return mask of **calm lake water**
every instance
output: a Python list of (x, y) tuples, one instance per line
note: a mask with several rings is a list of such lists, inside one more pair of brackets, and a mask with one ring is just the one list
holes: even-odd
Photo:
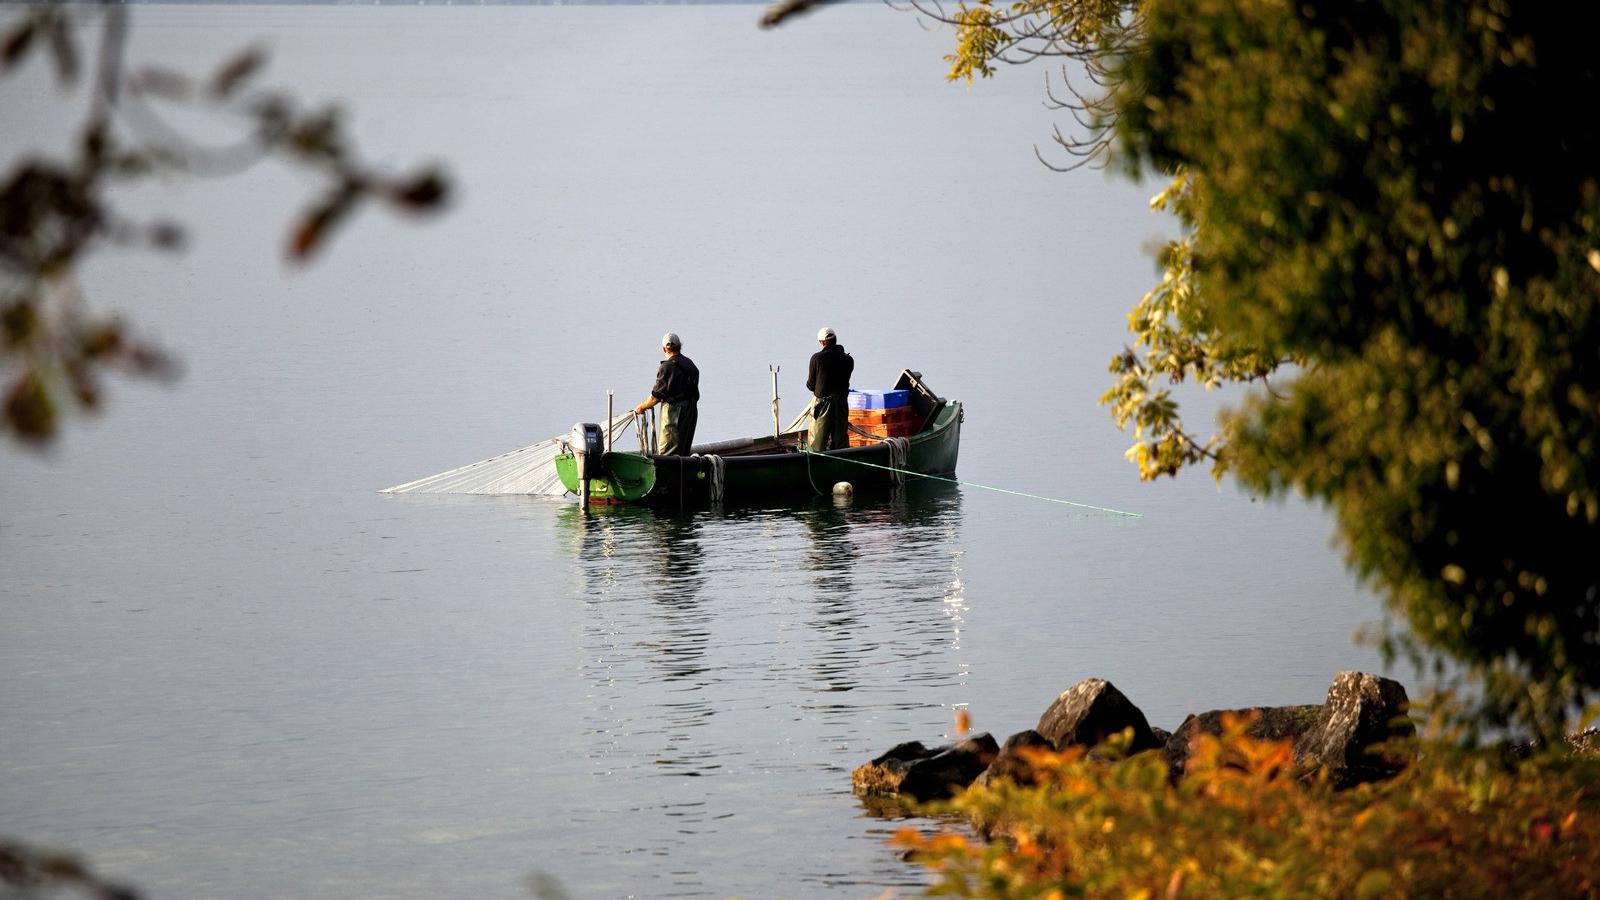
[[(0, 833), (82, 851), (101, 872), (164, 898), (518, 897), (530, 872), (552, 874), (576, 896), (871, 897), (890, 887), (914, 893), (925, 877), (884, 844), (899, 823), (872, 817), (850, 793), (849, 770), (898, 741), (947, 739), (958, 706), (999, 738), (1032, 725), (1057, 692), (1088, 676), (1112, 679), (1161, 727), (1218, 706), (1319, 702), (1336, 670), (1380, 667), (1350, 636), (1380, 609), (1341, 567), (1322, 511), (1255, 501), (1203, 474), (1141, 485), (1098, 398), (1129, 307), (1156, 278), (1146, 247), (1169, 226), (1145, 205), (1154, 189), (1090, 172), (1054, 176), (1033, 159), (1050, 134), (1039, 69), (1016, 69), (971, 88), (942, 81), (951, 36), (884, 7), (852, 4), (761, 33), (757, 7), (461, 8), (137, 7), (132, 56), (205, 71), (257, 39), (274, 53), (268, 79), (347, 106), (360, 143), (385, 164), (446, 159), (461, 191), (449, 216), (425, 224), (364, 212), (312, 269), (289, 271), (278, 252), (311, 184), (282, 167), (129, 191), (124, 208), (187, 221), (194, 241), (180, 258), (107, 251), (86, 272), (86, 289), (182, 356), (187, 375), (173, 387), (114, 382), (107, 415), (73, 423), (50, 455), (0, 450)], [(700, 432), (709, 441), (768, 428), (769, 365), (778, 365), (786, 418), (801, 407), (804, 364), (824, 323), (857, 359), (857, 387), (887, 387), (904, 366), (967, 406), (959, 485), (912, 491), (899, 502), (815, 503), (682, 516), (624, 509), (587, 516), (554, 498), (383, 496), (375, 491), (554, 435), (646, 394), (663, 330), (678, 331), (703, 374)], [(63, 141), (63, 105), (39, 62), (0, 84), (6, 157)], [(1137, 512), (1137, 520), (983, 489), (977, 484)], [(1199, 396), (1190, 414), (1203, 426), (1219, 398)]]

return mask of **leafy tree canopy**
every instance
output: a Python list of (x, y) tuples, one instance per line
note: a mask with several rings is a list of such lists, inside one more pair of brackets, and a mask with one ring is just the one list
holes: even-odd
[[(1407, 630), (1387, 636), (1389, 650), (1457, 660), (1485, 682), (1488, 721), (1517, 721), (1548, 732), (1600, 689), (1600, 344), (1600, 127), (1592, 114), (1600, 73), (1590, 42), (1600, 9), (1494, 0), (1143, 0), (1040, 0), (1007, 4), (978, 0), (940, 17), (957, 28), (950, 79), (992, 75), (1000, 63), (1062, 62), (1050, 101), (1077, 121), (1056, 143), (1082, 163), (1118, 158), (1129, 171), (1173, 179), (1151, 204), (1176, 214), (1186, 227), (1161, 255), (1162, 281), (1135, 305), (1128, 321), (1135, 342), (1112, 360), (1113, 386), (1101, 400), (1135, 439), (1129, 455), (1145, 478), (1172, 475), (1201, 460), (1266, 495), (1298, 491), (1333, 508), (1351, 565), (1384, 594)], [(1205, 438), (1185, 430), (1171, 385), (1268, 382)]]
[(1192, 316), (1221, 355), (1302, 362), (1293, 380), (1257, 394), (1226, 419), (1228, 464), (1245, 485), (1270, 495), (1295, 489), (1332, 507), (1353, 566), (1385, 594), (1410, 627), (1410, 647), (1445, 652), (1484, 677), (1497, 713), (1550, 729), (1600, 686), (1600, 231), (1600, 127), (1590, 110), (1600, 89), (1600, 61), (1591, 49), (1600, 9), (1487, 0), (1380, 0), (1288, 3), (1271, 0), (1158, 0), (1144, 7), (1145, 41), (1124, 58), (1116, 109), (1118, 140), (1131, 165), (1184, 173)]

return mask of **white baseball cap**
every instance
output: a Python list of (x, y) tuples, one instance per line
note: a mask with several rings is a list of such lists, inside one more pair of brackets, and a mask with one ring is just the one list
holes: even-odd
[(672, 332), (668, 332), (663, 335), (661, 343), (661, 347), (668, 347), (676, 349), (681, 347), (681, 341), (678, 335)]
[(817, 337), (818, 342), (836, 338), (836, 335), (834, 329), (825, 326), (819, 330)]

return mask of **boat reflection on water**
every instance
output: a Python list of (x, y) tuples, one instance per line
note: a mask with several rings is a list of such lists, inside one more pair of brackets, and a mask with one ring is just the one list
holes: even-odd
[[(566, 548), (567, 584), (554, 602), (572, 604), (569, 641), (584, 694), (575, 702), (573, 776), (589, 778), (584, 811), (567, 811), (573, 826), (600, 834), (576, 861), (612, 872), (619, 883), (636, 883), (672, 859), (671, 891), (710, 896), (723, 886), (699, 874), (717, 871), (719, 855), (740, 846), (797, 854), (793, 878), (801, 895), (836, 895), (843, 885), (919, 888), (926, 874), (901, 864), (884, 846), (893, 825), (871, 818), (851, 793), (849, 770), (903, 736), (925, 737), (950, 726), (949, 706), (965, 700), (967, 670), (960, 637), (965, 610), (961, 490), (952, 485), (912, 485), (893, 496), (824, 497), (779, 508), (736, 508), (684, 513), (641, 506), (563, 507), (557, 513), (556, 540)], [(825, 846), (832, 849), (812, 857), (804, 848)]]
[(748, 755), (741, 722), (771, 722), (775, 708), (789, 710), (794, 734), (833, 747), (883, 740), (885, 720), (927, 721), (926, 688), (936, 685), (956, 704), (968, 675), (959, 640), (967, 602), (962, 579), (961, 492), (954, 485), (911, 485), (891, 497), (823, 498), (782, 508), (679, 513), (627, 506), (561, 509), (561, 529), (571, 544), (572, 595), (581, 605), (583, 669), (592, 690), (588, 722), (604, 765), (647, 764), (665, 773), (705, 775)]
[[(950, 653), (959, 651), (960, 615), (966, 606), (961, 576), (960, 491), (949, 485), (911, 486), (884, 500), (862, 502), (860, 498), (821, 498), (796, 515), (809, 538), (803, 555), (810, 578), (807, 623), (815, 632), (815, 652), (808, 663), (816, 676), (816, 690), (823, 692), (853, 691), (873, 681), (866, 676), (889, 659), (935, 658), (946, 662)], [(941, 665), (910, 674), (910, 679), (943, 681), (954, 675), (964, 682), (965, 666), (957, 659), (953, 669)], [(856, 705), (851, 701), (817, 699), (825, 718), (851, 716)]]

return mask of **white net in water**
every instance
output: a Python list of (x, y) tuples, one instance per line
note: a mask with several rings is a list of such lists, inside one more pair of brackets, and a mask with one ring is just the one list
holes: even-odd
[[(562, 435), (445, 472), (384, 489), (380, 493), (437, 493), (560, 496), (566, 492), (556, 471), (555, 460), (569, 440), (569, 435)], [(608, 426), (614, 448), (617, 439), (634, 422), (635, 416), (630, 412), (613, 418)]]

